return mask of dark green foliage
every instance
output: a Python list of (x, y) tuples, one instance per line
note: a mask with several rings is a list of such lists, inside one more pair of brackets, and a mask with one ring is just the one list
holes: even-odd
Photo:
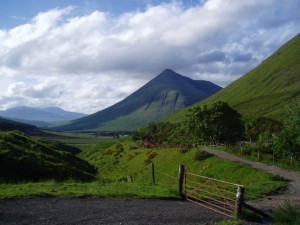
[(211, 143), (215, 144), (219, 143), (234, 144), (242, 139), (244, 135), (244, 126), (241, 119), (241, 115), (233, 109), (225, 102), (217, 101), (211, 105), (207, 105), (201, 106), (197, 105), (190, 108), (186, 116), (186, 120), (185, 122), (189, 133), (193, 136), (196, 143)]
[(29, 180), (34, 180), (34, 181), (46, 179), (54, 179), (61, 180), (73, 178), (73, 179), (86, 180), (92, 179), (96, 175), (96, 171), (93, 166), (81, 159), (66, 151), (58, 150), (58, 147), (49, 143), (36, 140), (20, 132), (12, 131), (14, 132), (0, 132), (0, 180), (12, 181)]
[(246, 145), (242, 147), (242, 154), (245, 155), (251, 155), (253, 153), (258, 151), (258, 148), (256, 146), (252, 146)]
[(139, 128), (138, 130), (132, 132), (132, 140), (135, 141), (142, 140), (146, 138), (150, 139), (151, 140), (157, 144), (165, 146), (176, 146), (184, 148), (189, 148), (190, 146), (189, 141), (190, 143), (189, 137), (188, 139), (187, 134), (185, 128), (180, 126), (179, 124), (174, 124), (167, 122), (161, 122), (157, 123), (152, 123), (148, 124), (148, 126), (143, 128)]
[(260, 117), (250, 121), (246, 122), (245, 126), (246, 128), (246, 135), (247, 139), (248, 139), (255, 142), (258, 141), (260, 136), (263, 135), (267, 137), (267, 138), (271, 138), (273, 134), (278, 134), (282, 130), (284, 126), (283, 123), (273, 118), (265, 117)]
[(285, 127), (279, 136), (274, 140), (274, 144), (273, 148), (275, 153), (282, 156), (295, 156), (299, 157), (300, 155), (300, 115), (297, 115), (290, 118), (286, 121)]
[(200, 161), (201, 161), (213, 156), (213, 155), (207, 152), (200, 150), (196, 152), (195, 155), (195, 160)]
[(5, 119), (0, 117), (0, 131), (10, 131), (17, 130), (21, 131), (25, 133), (31, 134), (35, 134), (39, 132), (38, 128), (35, 126), (24, 123), (18, 122), (11, 120)]
[(277, 209), (272, 215), (273, 221), (275, 225), (299, 225), (300, 223), (300, 208), (295, 206), (289, 205), (291, 204), (286, 204), (281, 208)]

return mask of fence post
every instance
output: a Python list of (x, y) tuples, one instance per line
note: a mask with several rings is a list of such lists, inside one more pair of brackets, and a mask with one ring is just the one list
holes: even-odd
[(155, 170), (154, 163), (152, 163), (152, 179), (154, 185), (155, 183)]
[(242, 213), (242, 209), (244, 198), (244, 187), (242, 186), (238, 186), (237, 190), (236, 201), (235, 216), (236, 218), (240, 218)]
[(178, 189), (180, 196), (183, 196), (183, 186), (184, 176), (184, 172), (185, 170), (184, 165), (180, 165), (179, 168), (178, 184), (178, 188), (180, 189)]

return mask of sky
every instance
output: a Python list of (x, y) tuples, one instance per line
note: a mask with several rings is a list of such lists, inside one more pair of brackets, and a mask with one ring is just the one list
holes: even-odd
[(196, 80), (207, 80), (224, 87), (239, 78), (258, 65), (278, 48), (300, 32), (300, 0), (188, 0), (182, 1), (170, 0), (14, 0), (0, 0), (0, 110), (19, 106), (42, 107), (57, 106), (66, 110), (92, 114), (120, 101), (141, 87), (168, 67), (176, 72)]

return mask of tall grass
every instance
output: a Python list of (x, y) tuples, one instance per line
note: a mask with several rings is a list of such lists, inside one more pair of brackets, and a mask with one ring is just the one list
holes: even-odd
[(300, 207), (293, 206), (289, 204), (287, 204), (282, 207), (282, 208), (277, 209), (272, 215), (274, 224), (277, 225), (299, 225), (300, 223)]

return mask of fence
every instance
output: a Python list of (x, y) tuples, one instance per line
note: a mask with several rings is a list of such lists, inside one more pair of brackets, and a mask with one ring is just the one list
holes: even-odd
[(222, 214), (226, 216), (239, 218), (241, 216), (243, 208), (246, 208), (268, 219), (270, 219), (269, 215), (253, 207), (245, 202), (244, 195), (244, 186), (199, 175), (191, 173), (185, 171), (184, 165), (179, 165), (179, 170), (178, 177), (173, 176), (162, 172), (156, 169), (152, 163), (152, 180), (155, 185), (156, 179), (155, 174), (158, 173), (165, 177), (164, 181), (169, 180), (169, 185), (173, 186), (177, 186), (179, 194), (187, 200)]
[(165, 181), (169, 180), (171, 186), (177, 185), (178, 191), (181, 196), (187, 200), (210, 209), (218, 212), (224, 215), (232, 217), (233, 216), (239, 217), (241, 213), (242, 206), (244, 195), (244, 189), (242, 185), (235, 184), (206, 177), (195, 174), (189, 173), (186, 171), (183, 165), (180, 165), (179, 169), (178, 178), (161, 172), (152, 163), (152, 182), (156, 184), (156, 175), (165, 176)]
[(241, 185), (231, 183), (190, 173), (185, 172), (185, 177), (184, 182), (186, 199), (190, 201), (230, 217), (234, 216), (239, 217), (241, 213), (241, 210), (244, 197), (244, 187)]

